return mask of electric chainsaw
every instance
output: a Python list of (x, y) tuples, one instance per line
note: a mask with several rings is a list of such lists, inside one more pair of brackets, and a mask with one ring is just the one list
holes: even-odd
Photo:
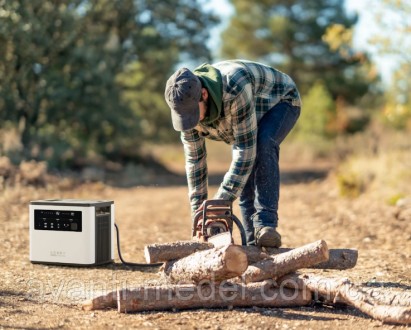
[(240, 220), (233, 214), (231, 201), (215, 199), (213, 200), (208, 200), (204, 201), (201, 208), (194, 216), (192, 230), (192, 237), (197, 240), (211, 243), (215, 246), (222, 246), (234, 243), (232, 235), (234, 223), (237, 227), (241, 237), (241, 244), (246, 246), (246, 236), (244, 228)]

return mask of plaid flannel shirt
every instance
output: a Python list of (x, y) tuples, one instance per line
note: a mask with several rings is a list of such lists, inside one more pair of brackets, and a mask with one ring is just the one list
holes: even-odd
[(239, 196), (244, 187), (253, 167), (256, 154), (256, 144), (258, 123), (266, 112), (280, 102), (286, 101), (295, 106), (301, 106), (300, 96), (294, 82), (290, 77), (283, 73), (270, 67), (254, 62), (234, 60), (220, 62), (212, 65), (222, 73), (223, 88), (222, 112), (217, 120), (210, 125), (198, 124), (194, 129), (182, 132), (181, 137), (184, 147), (186, 169), (191, 207), (193, 214), (208, 197), (208, 176), (206, 159), (207, 155), (206, 151), (205, 138), (222, 141), (232, 146), (232, 162), (217, 193), (214, 198), (218, 199), (233, 200)]

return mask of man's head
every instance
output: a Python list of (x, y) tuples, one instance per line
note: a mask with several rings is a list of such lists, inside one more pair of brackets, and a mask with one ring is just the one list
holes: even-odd
[(200, 79), (187, 68), (182, 68), (177, 71), (168, 79), (165, 90), (165, 99), (171, 110), (171, 114), (173, 126), (176, 131), (181, 131), (193, 129), (204, 116), (203, 112), (200, 116), (200, 103), (204, 98), (205, 94), (209, 95), (206, 90), (202, 87)]

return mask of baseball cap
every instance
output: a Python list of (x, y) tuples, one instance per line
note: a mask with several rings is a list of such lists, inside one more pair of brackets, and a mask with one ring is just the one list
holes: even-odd
[(185, 131), (193, 128), (199, 123), (199, 108), (198, 104), (201, 97), (201, 83), (198, 77), (192, 73), (188, 68), (181, 68), (172, 75), (167, 81), (165, 91), (165, 99), (171, 110), (172, 123), (175, 130), (178, 131)]

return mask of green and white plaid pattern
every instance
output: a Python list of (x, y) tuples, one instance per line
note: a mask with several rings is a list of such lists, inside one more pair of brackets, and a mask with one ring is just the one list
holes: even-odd
[(300, 96), (294, 82), (290, 77), (283, 73), (270, 67), (254, 62), (233, 60), (220, 62), (212, 66), (221, 71), (223, 82), (223, 103), (222, 112), (218, 120), (207, 126), (200, 123), (193, 129), (181, 132), (181, 137), (184, 147), (189, 194), (192, 212), (196, 211), (203, 201), (208, 198), (207, 181), (207, 171), (205, 138), (221, 141), (231, 145), (233, 151), (231, 164), (215, 197), (228, 200), (233, 200), (239, 196), (252, 170), (255, 161), (256, 151), (257, 125), (264, 114), (281, 101), (287, 101), (294, 106), (301, 106)]

